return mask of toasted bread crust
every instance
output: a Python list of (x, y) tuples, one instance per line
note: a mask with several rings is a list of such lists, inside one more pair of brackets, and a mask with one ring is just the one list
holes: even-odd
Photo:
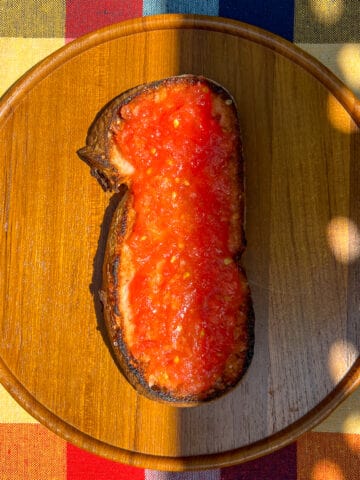
[[(243, 269), (240, 264), (240, 258), (245, 246), (245, 238), (243, 226), (238, 220), (243, 218), (244, 204), (244, 180), (243, 161), (240, 140), (233, 154), (233, 171), (238, 181), (238, 191), (233, 193), (236, 205), (233, 226), (231, 226), (232, 248), (246, 292), (238, 314), (238, 324), (243, 326), (234, 334), (238, 336), (235, 350), (227, 362), (223, 374), (212, 388), (196, 396), (192, 395), (177, 397), (173, 394), (150, 385), (145, 379), (141, 364), (130, 354), (127, 344), (126, 321), (126, 288), (128, 280), (131, 276), (131, 268), (124, 252), (124, 241), (131, 231), (134, 215), (131, 190), (127, 190), (113, 216), (108, 238), (103, 267), (103, 283), (100, 295), (104, 308), (105, 323), (121, 370), (132, 386), (140, 393), (151, 399), (173, 403), (179, 406), (189, 406), (213, 399), (227, 392), (238, 383), (250, 365), (254, 349), (254, 312), (250, 292)], [(223, 128), (239, 131), (236, 108), (232, 97), (219, 85), (207, 79), (190, 75), (184, 75), (166, 79), (130, 89), (111, 101), (99, 112), (89, 130), (86, 141), (86, 146), (79, 150), (78, 154), (91, 168), (91, 172), (105, 190), (118, 191), (122, 184), (131, 184), (126, 159), (119, 158), (113, 140), (113, 135), (122, 120), (120, 116), (121, 107), (132, 101), (137, 96), (163, 85), (170, 86), (178, 82), (196, 83), (200, 79), (213, 92), (215, 115), (221, 115), (221, 100), (233, 109), (232, 114), (221, 117)]]

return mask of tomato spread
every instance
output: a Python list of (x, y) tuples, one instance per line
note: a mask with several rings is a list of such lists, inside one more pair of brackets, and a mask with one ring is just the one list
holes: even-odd
[[(237, 317), (246, 292), (242, 275), (234, 259), (237, 252), (231, 238), (234, 222), (241, 229), (239, 189), (237, 172), (232, 165), (239, 147), (236, 132), (223, 126), (218, 115), (214, 113), (213, 94), (206, 85), (199, 82), (193, 84), (176, 84), (168, 89), (164, 86), (138, 96), (122, 107), (119, 113), (122, 120), (119, 129), (114, 135), (118, 149), (135, 170), (128, 185), (133, 195), (133, 207), (136, 213), (133, 227), (125, 240), (135, 272), (128, 286), (129, 304), (133, 334), (129, 346), (130, 353), (142, 368), (148, 383), (177, 394), (196, 395), (211, 388), (222, 374), (226, 364), (235, 347)], [(224, 101), (224, 108), (229, 108), (230, 100)]]

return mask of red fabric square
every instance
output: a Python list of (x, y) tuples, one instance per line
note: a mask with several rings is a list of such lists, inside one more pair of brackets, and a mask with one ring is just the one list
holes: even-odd
[(140, 17), (142, 14), (142, 0), (134, 0), (127, 2), (120, 2), (117, 0), (66, 0), (66, 7), (65, 37), (72, 39), (105, 26), (109, 25), (131, 18)]
[(85, 451), (68, 443), (67, 448), (67, 480), (144, 480), (145, 473), (143, 469), (132, 467), (108, 460)]
[(297, 480), (297, 461), (296, 444), (294, 443), (271, 454), (235, 467), (223, 468), (221, 475), (221, 480)]

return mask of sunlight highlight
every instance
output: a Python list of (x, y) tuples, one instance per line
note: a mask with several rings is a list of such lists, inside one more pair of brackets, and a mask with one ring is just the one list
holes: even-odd
[(357, 130), (356, 124), (354, 122), (351, 118), (349, 114), (345, 109), (335, 97), (331, 95), (328, 96), (327, 112), (328, 118), (333, 127), (342, 132), (348, 134), (355, 133)]
[(348, 86), (352, 89), (356, 90), (360, 88), (360, 44), (344, 44), (340, 49), (337, 56), (337, 62), (344, 78)]
[(332, 219), (327, 226), (327, 237), (329, 246), (337, 261), (344, 264), (348, 264), (357, 259), (360, 255), (360, 232), (356, 224), (349, 218), (343, 216), (339, 216)]
[(328, 25), (332, 25), (338, 22), (343, 14), (344, 8), (344, 0), (309, 0), (310, 7), (317, 20), (321, 23)]
[(344, 340), (338, 340), (332, 344), (329, 350), (328, 357), (328, 363), (329, 373), (335, 385), (336, 384), (341, 381), (348, 372), (348, 371), (355, 362), (357, 358), (359, 353), (357, 349), (351, 342)]
[(358, 412), (354, 412), (350, 414), (349, 414), (345, 420), (344, 423), (344, 432), (352, 434), (360, 434), (360, 413)]
[(334, 462), (330, 460), (326, 459), (322, 459), (316, 463), (313, 469), (312, 473), (311, 480), (345, 480), (345, 478), (340, 467)]
[(348, 415), (343, 424), (344, 438), (350, 449), (355, 453), (359, 455), (360, 453), (360, 412), (353, 412)]

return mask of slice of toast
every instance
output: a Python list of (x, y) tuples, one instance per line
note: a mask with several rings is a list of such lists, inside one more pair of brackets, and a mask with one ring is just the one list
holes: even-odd
[(90, 165), (91, 171), (105, 190), (118, 191), (125, 183), (127, 190), (114, 214), (108, 238), (103, 269), (103, 284), (101, 292), (105, 321), (120, 368), (133, 387), (149, 398), (187, 406), (215, 398), (228, 391), (238, 383), (250, 364), (254, 346), (254, 317), (250, 291), (240, 259), (245, 246), (244, 225), (244, 168), (237, 112), (234, 100), (224, 88), (209, 79), (192, 75), (182, 75), (139, 86), (116, 97), (99, 112), (89, 130), (85, 145), (77, 154)]

